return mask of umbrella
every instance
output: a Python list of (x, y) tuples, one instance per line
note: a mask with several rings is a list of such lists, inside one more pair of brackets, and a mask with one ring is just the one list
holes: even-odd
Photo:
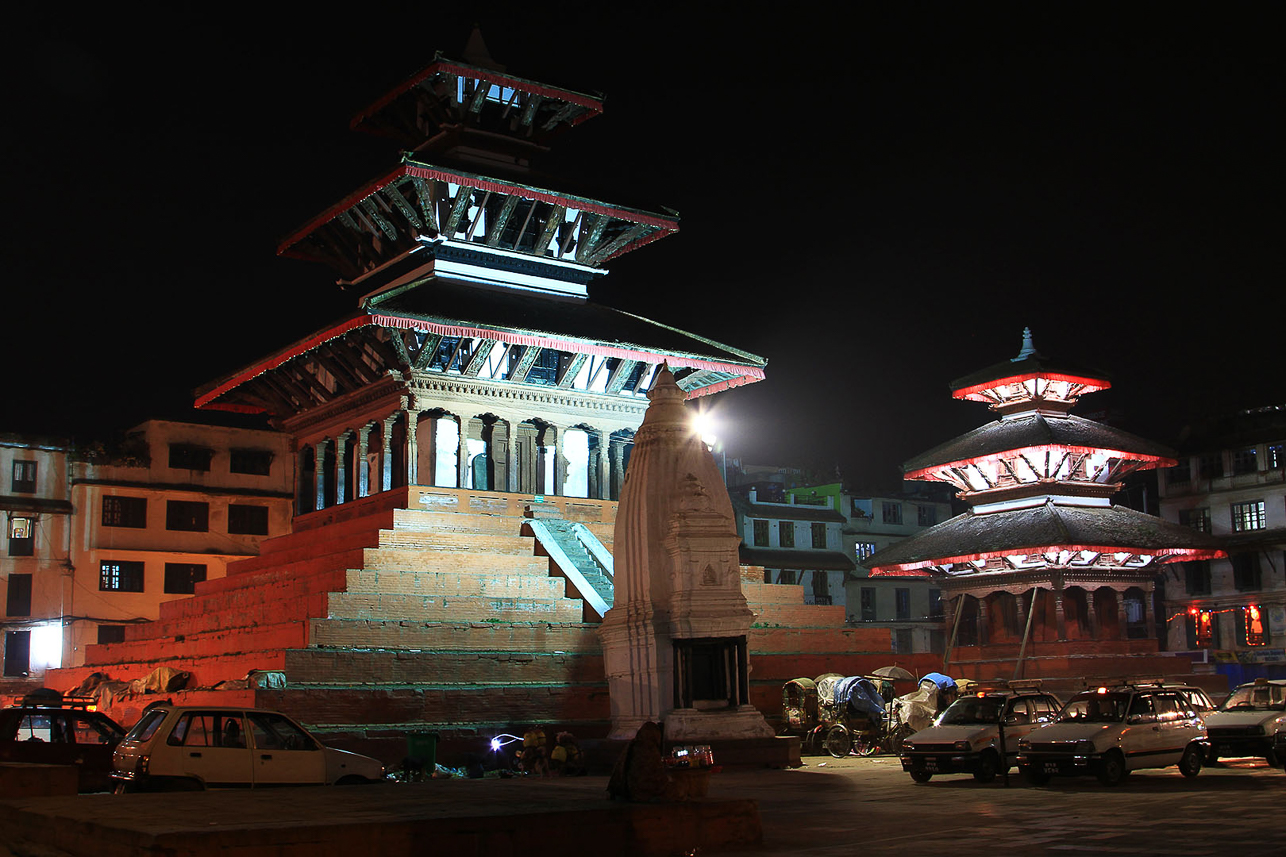
[(915, 676), (906, 669), (896, 666), (886, 666), (875, 670), (872, 674), (873, 676), (897, 681), (904, 680), (914, 680)]

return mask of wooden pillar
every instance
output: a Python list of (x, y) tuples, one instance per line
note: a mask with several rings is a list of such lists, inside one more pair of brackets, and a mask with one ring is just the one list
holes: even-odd
[(369, 451), (369, 437), (374, 423), (367, 423), (359, 428), (357, 432), (357, 447), (355, 461), (357, 471), (356, 497), (361, 498), (370, 495), (370, 478), (368, 457)]
[(1153, 640), (1157, 639), (1157, 632), (1155, 612), (1153, 608), (1153, 593), (1150, 586), (1144, 593), (1143, 607), (1147, 638)]
[(353, 431), (345, 429), (336, 437), (335, 454), (334, 477), (335, 487), (335, 505), (340, 505), (347, 501), (348, 474), (347, 461), (347, 451), (349, 439), (353, 436)]
[(383, 429), (381, 454), (380, 481), (382, 491), (392, 490), (392, 432), (397, 416), (395, 412), (383, 420)]
[(1055, 608), (1057, 639), (1060, 641), (1066, 641), (1067, 639), (1065, 614), (1063, 602), (1063, 590), (1060, 588), (1053, 592)]
[(302, 514), (316, 509), (316, 497), (315, 484), (317, 477), (316, 463), (315, 458), (312, 474), (312, 485), (306, 480), (305, 455), (309, 449), (306, 445), (300, 447), (297, 452), (296, 477), (296, 514)]
[(986, 645), (990, 642), (988, 632), (988, 623), (989, 609), (986, 596), (977, 599), (978, 605), (978, 620), (977, 637), (978, 645), (982, 646)]
[(405, 464), (407, 485), (418, 485), (418, 463), (419, 454), (417, 437), (418, 419), (418, 411), (411, 409), (403, 410), (406, 419)]
[(1119, 639), (1124, 640), (1128, 639), (1128, 632), (1127, 627), (1128, 623), (1127, 612), (1125, 606), (1124, 591), (1118, 590), (1114, 588), (1113, 592), (1116, 598), (1117, 604), (1117, 614)]
[(469, 466), (468, 445), (468, 436), (469, 418), (461, 414), (458, 418), (457, 461), (457, 488), (472, 488), (472, 474)]
[(613, 475), (611, 489), (610, 499), (619, 499), (624, 477), (625, 465), (624, 461), (625, 443), (624, 439), (618, 439), (611, 444), (612, 466)]
[(610, 436), (608, 432), (601, 430), (597, 432), (598, 446), (598, 456), (596, 461), (597, 483), (597, 489), (595, 493), (598, 499), (611, 500), (610, 473), (610, 461), (609, 452)]
[(325, 455), (329, 442), (326, 438), (314, 443), (314, 453), (315, 495), (316, 499), (315, 510), (325, 509), (325, 488), (324, 467)]
[(1086, 605), (1086, 616), (1089, 628), (1090, 640), (1096, 640), (1099, 638), (1099, 634), (1097, 610), (1094, 603), (1094, 597), (1097, 590), (1086, 590), (1087, 596)]

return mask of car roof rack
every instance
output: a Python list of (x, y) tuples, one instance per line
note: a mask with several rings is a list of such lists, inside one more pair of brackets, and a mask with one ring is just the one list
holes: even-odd
[(1017, 679), (1006, 682), (1008, 688), (1013, 691), (1017, 691), (1040, 690), (1043, 684), (1043, 679)]

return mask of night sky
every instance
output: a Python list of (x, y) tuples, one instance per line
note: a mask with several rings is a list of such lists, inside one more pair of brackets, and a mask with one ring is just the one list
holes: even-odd
[(354, 305), (326, 267), (275, 256), (278, 239), (397, 161), (394, 143), (347, 130), (350, 116), (442, 52), (458, 57), (476, 21), (494, 57), (516, 75), (606, 96), (606, 113), (560, 138), (555, 168), (602, 190), (606, 202), (680, 211), (681, 232), (613, 262), (592, 297), (768, 357), (767, 381), (713, 399), (732, 457), (840, 473), (855, 487), (888, 486), (902, 461), (989, 419), (984, 407), (950, 400), (949, 381), (1017, 353), (1026, 324), (1045, 356), (1106, 369), (1116, 389), (1087, 399), (1077, 413), (1109, 410), (1119, 426), (1170, 443), (1185, 421), (1236, 408), (1286, 403), (1281, 362), (1283, 227), (1282, 53), (1265, 4), (1124, 17), (1113, 7), (1066, 6), (968, 13), (958, 4), (902, 4), (899, 12), (778, 4), (776, 16), (749, 14), (750, 4), (693, 4), (685, 17), (639, 3), (634, 14), (581, 4), (482, 4), (464, 15), (430, 4), (352, 4), (333, 18), (294, 3), (291, 15), (236, 4), (86, 18), (65, 10), (12, 28), (0, 131), (5, 211), (6, 306), (0, 429), (97, 436), (191, 405), (191, 391), (347, 314)]

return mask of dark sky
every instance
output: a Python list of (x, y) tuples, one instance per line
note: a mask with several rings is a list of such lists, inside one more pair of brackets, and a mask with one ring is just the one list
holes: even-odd
[(1078, 5), (981, 17), (954, 4), (907, 4), (898, 12), (778, 3), (774, 15), (751, 15), (751, 4), (697, 4), (683, 17), (649, 3), (632, 13), (579, 4), (482, 4), (460, 16), (432, 4), (367, 3), (331, 16), (293, 3), (291, 14), (235, 5), (84, 18), (64, 9), (12, 29), (0, 138), (7, 285), (3, 361), (9, 381), (0, 428), (99, 434), (190, 403), (192, 389), (333, 321), (353, 307), (325, 267), (274, 256), (279, 238), (397, 161), (393, 144), (347, 130), (350, 116), (442, 51), (457, 56), (476, 21), (496, 59), (517, 75), (606, 96), (606, 113), (560, 139), (558, 168), (603, 188), (607, 201), (679, 210), (681, 233), (617, 260), (593, 297), (768, 357), (768, 381), (716, 397), (731, 455), (757, 462), (810, 466), (867, 487), (896, 477), (898, 463), (988, 419), (984, 408), (949, 399), (950, 380), (1016, 354), (1026, 324), (1043, 354), (1110, 371), (1116, 389), (1086, 400), (1079, 413), (1110, 408), (1128, 429), (1169, 442), (1185, 420), (1226, 409), (1286, 402), (1282, 368), (1282, 56), (1263, 6), (1127, 17)]

